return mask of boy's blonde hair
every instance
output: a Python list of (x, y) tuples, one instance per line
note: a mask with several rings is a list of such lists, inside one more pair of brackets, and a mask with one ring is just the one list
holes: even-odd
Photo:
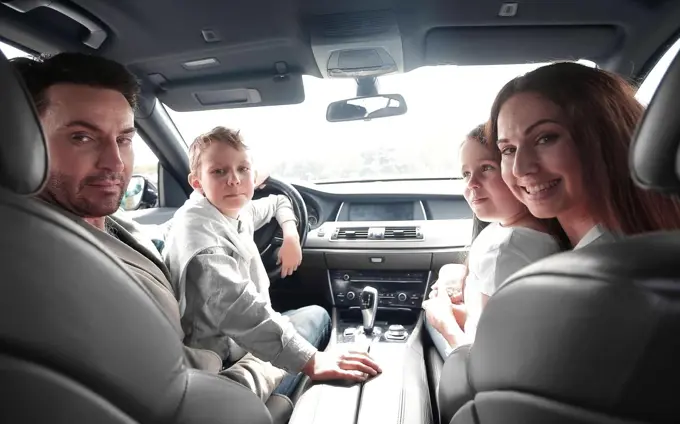
[(240, 151), (249, 149), (245, 143), (244, 143), (239, 130), (233, 130), (223, 126), (219, 126), (206, 133), (202, 134), (195, 138), (189, 148), (190, 172), (195, 173), (199, 171), (201, 163), (201, 155), (212, 143), (217, 142), (225, 143), (235, 149)]

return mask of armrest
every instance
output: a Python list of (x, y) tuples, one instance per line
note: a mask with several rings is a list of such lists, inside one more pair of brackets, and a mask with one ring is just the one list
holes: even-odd
[(443, 367), (437, 391), (437, 402), (440, 414), (440, 423), (449, 423), (458, 410), (462, 408), (467, 402), (474, 399), (474, 393), (472, 388), (469, 384), (467, 371), (468, 366), (467, 361), (471, 345), (463, 345), (454, 350), (446, 360)]
[(395, 424), (405, 423), (424, 424), (433, 423), (433, 417), (424, 359), (422, 352), (422, 345), (418, 344), (414, 345), (403, 343), (375, 343), (371, 346), (370, 354), (381, 366), (383, 370), (382, 374), (366, 382), (363, 387), (357, 424), (372, 424), (376, 423)]
[(299, 399), (296, 404), (291, 418), (288, 424), (354, 424), (358, 409), (360, 390), (361, 385), (338, 382), (337, 385), (333, 384), (317, 384), (308, 389)]

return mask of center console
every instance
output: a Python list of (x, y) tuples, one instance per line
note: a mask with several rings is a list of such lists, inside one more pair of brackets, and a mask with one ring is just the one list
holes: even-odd
[(367, 270), (334, 270), (329, 272), (330, 283), (334, 301), (336, 306), (341, 308), (345, 307), (350, 308), (360, 306), (359, 293), (367, 286), (374, 287), (378, 292), (378, 308), (403, 308), (420, 310), (430, 275), (429, 271)]
[(342, 347), (365, 351), (382, 367), (382, 373), (361, 384), (351, 384), (344, 382), (332, 382), (314, 385), (301, 396), (297, 403), (290, 424), (349, 424), (400, 423), (429, 424), (434, 422), (422, 344), (423, 316), (421, 306), (429, 281), (430, 275), (429, 271), (357, 270), (340, 269), (329, 271), (329, 280), (335, 305), (332, 316), (333, 328), (330, 349)]

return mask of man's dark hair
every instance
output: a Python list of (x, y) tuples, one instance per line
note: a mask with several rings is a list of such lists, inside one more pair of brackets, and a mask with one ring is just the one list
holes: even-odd
[(136, 77), (121, 64), (102, 57), (78, 53), (61, 53), (51, 56), (42, 56), (38, 59), (22, 57), (10, 60), (15, 69), (21, 76), (34, 102), (39, 113), (43, 113), (47, 106), (46, 90), (53, 85), (66, 83), (91, 86), (97, 88), (111, 89), (120, 92), (126, 99), (134, 111), (137, 107), (140, 85)]

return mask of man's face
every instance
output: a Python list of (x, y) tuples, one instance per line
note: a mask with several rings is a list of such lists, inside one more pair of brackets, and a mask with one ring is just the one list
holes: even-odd
[(74, 84), (55, 84), (46, 91), (47, 106), (40, 118), (47, 141), (50, 163), (49, 181), (40, 196), (79, 216), (87, 218), (97, 218), (109, 215), (117, 210), (132, 173), (134, 156), (131, 142), (135, 133), (133, 111), (123, 95), (113, 90)]

